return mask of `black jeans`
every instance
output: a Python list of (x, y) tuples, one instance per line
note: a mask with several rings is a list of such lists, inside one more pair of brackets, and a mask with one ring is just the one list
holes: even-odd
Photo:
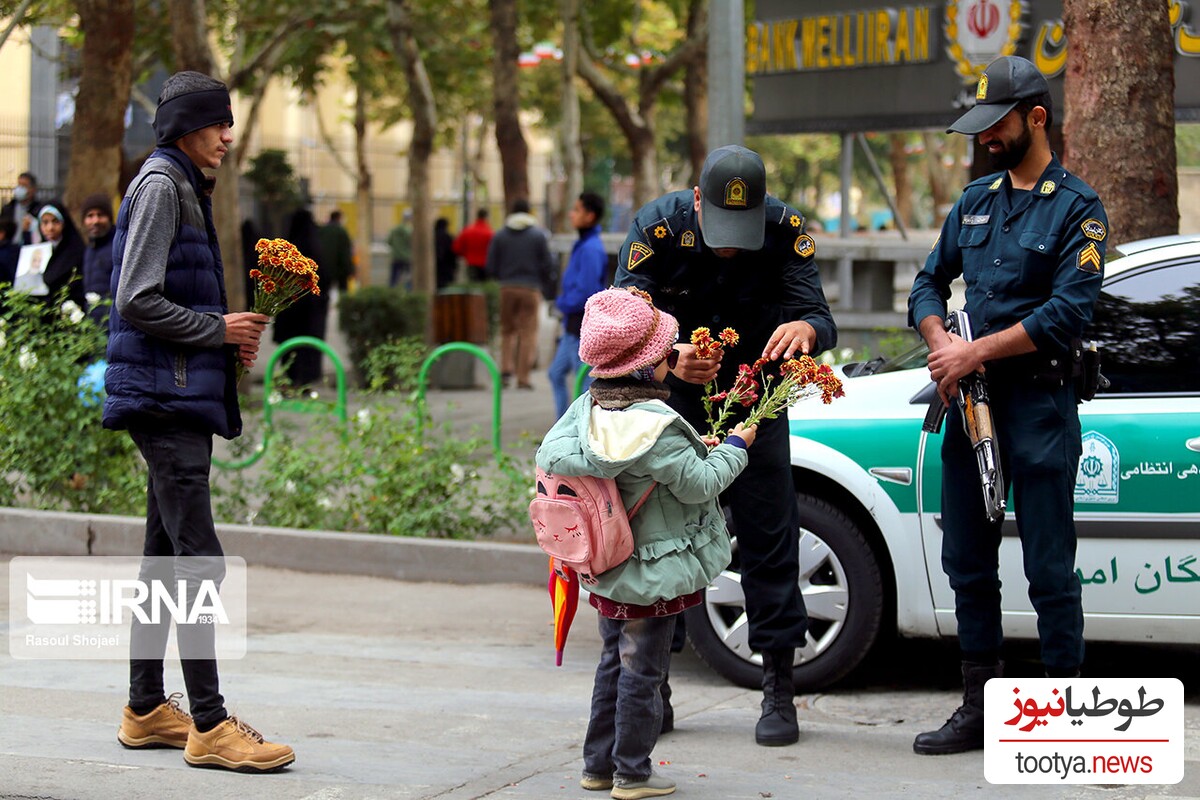
[[(809, 621), (799, 587), (799, 519), (791, 470), (788, 422), (786, 415), (760, 423), (753, 447), (749, 449), (747, 466), (723, 495), (722, 500), (731, 507), (733, 531), (736, 535), (749, 630), (749, 647), (756, 652), (805, 647)], [(690, 389), (680, 391), (671, 378), (672, 394), (667, 402), (700, 431), (708, 431), (700, 395)]]
[[(181, 579), (187, 583), (189, 608), (202, 580), (215, 580), (218, 586), (224, 576), (223, 553), (212, 519), (209, 480), (212, 450), (212, 434), (192, 430), (177, 429), (160, 431), (130, 430), (130, 434), (148, 465), (147, 514), (141, 581), (160, 580), (172, 586)], [(181, 664), (191, 712), (198, 729), (207, 730), (227, 717), (221, 693), (215, 656), (215, 632), (212, 624), (177, 625)], [(130, 707), (142, 711), (165, 702), (163, 657), (169, 633), (170, 619), (164, 616), (158, 624), (142, 624), (134, 617), (131, 633), (131, 654), (156, 653), (157, 658), (130, 658)], [(172, 557), (190, 557), (181, 563)]]

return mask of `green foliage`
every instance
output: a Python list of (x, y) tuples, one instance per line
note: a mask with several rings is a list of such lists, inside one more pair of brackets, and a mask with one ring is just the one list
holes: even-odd
[(476, 539), (526, 528), (531, 464), (505, 471), (494, 462), (486, 442), (478, 437), (463, 438), (425, 424), (406, 408), (380, 404), (360, 411), (344, 427), (334, 419), (316, 423), (304, 436), (286, 428), (274, 431), (264, 459), (251, 471), (219, 474), (214, 481), (215, 512), (218, 519), (242, 523), (442, 538)]
[(244, 175), (254, 188), (254, 195), (264, 205), (275, 208), (289, 208), (298, 204), (301, 200), (301, 192), (297, 176), (284, 151), (276, 149), (265, 149), (250, 159), (250, 166)]
[(429, 311), (429, 299), (426, 295), (407, 292), (400, 288), (382, 287), (367, 287), (340, 296), (338, 309), (341, 328), (347, 340), (352, 362), (361, 375), (367, 376), (365, 361), (373, 349), (388, 342), (405, 338), (417, 338), (424, 339)]
[(0, 440), (0, 505), (18, 505), (54, 510), (136, 513), (144, 509), (145, 474), (136, 448), (127, 435), (101, 428), (101, 396), (78, 385), (86, 365), (104, 356), (105, 334), (72, 303), (64, 303), (65, 293), (49, 306), (22, 293), (6, 293), (7, 310), (0, 318)]
[(363, 382), (369, 391), (376, 392), (391, 390), (406, 392), (415, 390), (421, 365), (429, 354), (429, 349), (421, 338), (406, 337), (385, 342), (370, 349), (362, 363)]
[(1179, 167), (1200, 167), (1200, 124), (1176, 123), (1176, 132), (1177, 162)]

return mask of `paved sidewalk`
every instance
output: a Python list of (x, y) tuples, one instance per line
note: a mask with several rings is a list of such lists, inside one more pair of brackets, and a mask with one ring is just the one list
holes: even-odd
[[(128, 751), (114, 740), (126, 689), (126, 665), (118, 661), (20, 661), (0, 655), (0, 798), (242, 798), (334, 800), (365, 798), (560, 798), (567, 800), (608, 796), (579, 790), (580, 750), (599, 645), (592, 609), (580, 608), (561, 669), (553, 666), (549, 602), (543, 587), (510, 585), (458, 586), (249, 568), (250, 640), (246, 659), (222, 663), (223, 690), (230, 708), (273, 740), (290, 743), (298, 753), (294, 767), (275, 775), (251, 776), (188, 768), (177, 750)], [(882, 666), (870, 683), (799, 698), (802, 740), (793, 747), (763, 748), (752, 743), (758, 696), (724, 682), (686, 651), (673, 662), (678, 731), (663, 737), (653, 757), (658, 769), (678, 781), (680, 798), (1063, 798), (1200, 798), (1200, 710), (1195, 683), (1189, 692), (1186, 778), (1175, 786), (990, 786), (984, 781), (982, 753), (934, 758), (913, 756), (910, 743), (915, 733), (941, 723), (958, 698), (945, 646), (925, 643), (903, 649), (899, 662)], [(0, 618), (7, 628), (7, 562), (0, 562)], [(1168, 654), (1172, 669), (1197, 671), (1197, 657)], [(168, 690), (182, 689), (177, 664), (167, 664)]]

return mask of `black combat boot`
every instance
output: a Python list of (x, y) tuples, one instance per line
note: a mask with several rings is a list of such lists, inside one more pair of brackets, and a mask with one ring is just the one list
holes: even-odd
[(963, 703), (939, 730), (919, 734), (914, 740), (913, 747), (915, 753), (933, 755), (959, 753), (984, 748), (984, 685), (988, 679), (1003, 677), (1003, 662), (987, 666), (965, 660), (962, 664), (964, 688)]
[(763, 652), (763, 689), (762, 714), (756, 726), (756, 743), (765, 746), (782, 746), (798, 742), (799, 734), (794, 696), (793, 670), (794, 650), (789, 648)]

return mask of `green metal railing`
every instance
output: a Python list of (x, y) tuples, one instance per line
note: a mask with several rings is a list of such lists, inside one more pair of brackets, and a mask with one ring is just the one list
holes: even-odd
[[(335, 414), (343, 424), (347, 421), (346, 379), (344, 365), (334, 350), (323, 340), (307, 336), (289, 338), (277, 348), (267, 361), (263, 386), (264, 398), (263, 402), (264, 424), (263, 439), (250, 455), (240, 460), (227, 461), (214, 457), (211, 462), (219, 469), (242, 469), (252, 466), (264, 456), (273, 432), (273, 416), (276, 411), (316, 414)], [(273, 388), (275, 370), (282, 357), (289, 352), (302, 347), (311, 347), (319, 350), (330, 359), (334, 366), (337, 380), (337, 398), (334, 402), (308, 397), (294, 397), (275, 400)]]
[(429, 370), (438, 359), (451, 352), (465, 352), (482, 361), (490, 373), (492, 381), (492, 445), (496, 459), (502, 466), (506, 464), (501, 445), (501, 400), (502, 380), (499, 368), (490, 354), (479, 346), (465, 342), (451, 342), (437, 347), (423, 362), (418, 375), (418, 384), (414, 397), (418, 419), (424, 422), (427, 418), (425, 399)]

